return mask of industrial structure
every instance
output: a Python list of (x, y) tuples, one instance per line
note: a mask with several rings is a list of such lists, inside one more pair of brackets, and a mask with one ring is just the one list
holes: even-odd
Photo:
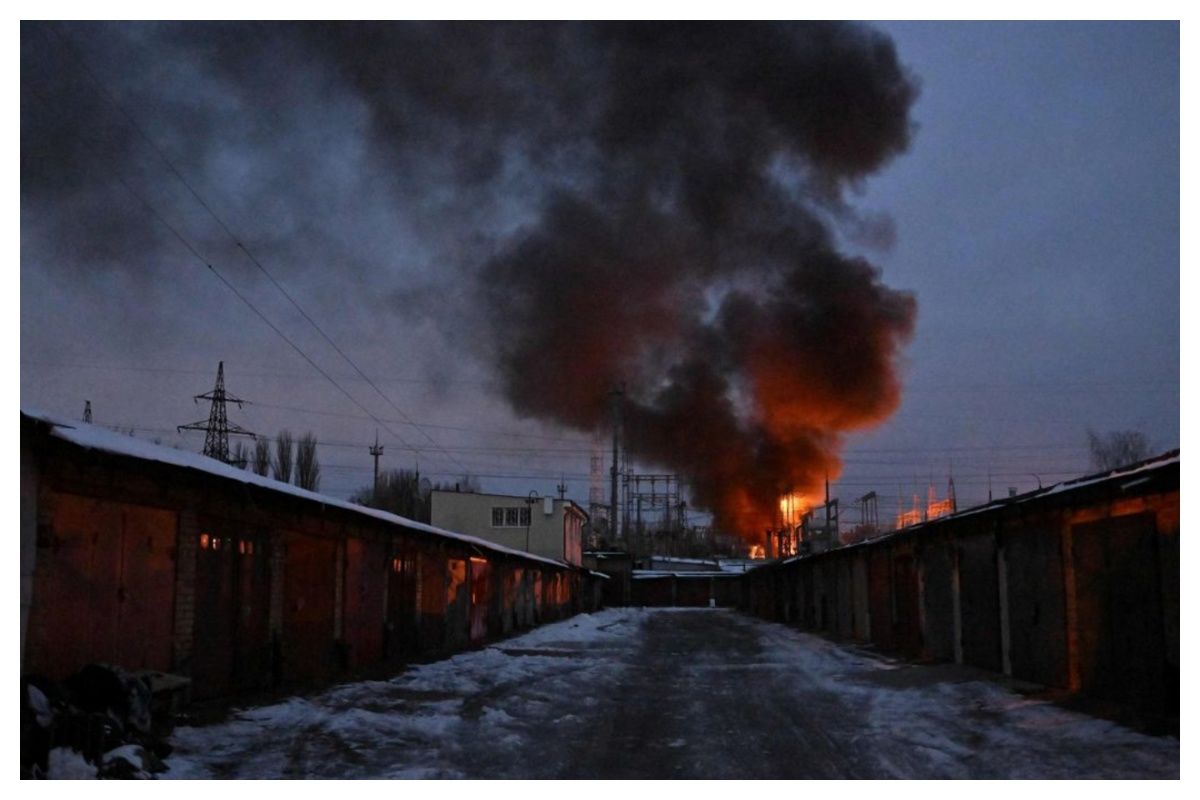
[[(227, 403), (235, 403), (240, 409), (244, 400), (227, 394), (224, 383), (223, 360), (219, 364), (214, 388), (209, 392), (194, 396), (195, 403), (204, 400), (210, 403), (208, 419), (177, 426), (177, 431), (192, 430), (205, 432), (205, 439), (202, 454), (226, 464), (231, 463), (229, 440), (230, 435), (246, 436), (252, 439), (256, 438), (255, 434), (228, 420), (227, 411)], [(90, 402), (85, 413), (85, 421), (90, 421)], [(245, 463), (236, 465), (244, 468)]]

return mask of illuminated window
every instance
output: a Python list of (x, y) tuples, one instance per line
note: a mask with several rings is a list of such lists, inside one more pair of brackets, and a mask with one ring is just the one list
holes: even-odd
[(210, 542), (210, 538), (209, 534), (205, 533), (201, 533), (199, 537), (199, 545), (200, 549), (208, 549)]

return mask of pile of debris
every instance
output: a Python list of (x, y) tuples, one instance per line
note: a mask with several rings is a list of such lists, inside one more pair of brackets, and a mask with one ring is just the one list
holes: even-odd
[(132, 673), (107, 664), (90, 664), (60, 683), (31, 679), (23, 684), (21, 731), (21, 774), (23, 778), (71, 777), (124, 778), (151, 778), (168, 768), (162, 761), (172, 751), (167, 739), (172, 731), (174, 715), (186, 704), (190, 681), (184, 677), (154, 672)]

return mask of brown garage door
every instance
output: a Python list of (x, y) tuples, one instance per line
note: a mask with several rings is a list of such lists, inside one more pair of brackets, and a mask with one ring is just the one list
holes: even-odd
[(344, 628), (351, 666), (358, 667), (377, 663), (383, 658), (384, 599), (387, 576), (387, 542), (349, 538), (346, 549), (347, 559), (346, 570)]
[(215, 520), (201, 520), (196, 552), (195, 612), (192, 678), (194, 695), (199, 698), (221, 696), (235, 691), (264, 688), (270, 684), (271, 671), (269, 624), (270, 581), (267, 537), (262, 533), (248, 530)]
[(336, 667), (334, 644), (334, 604), (337, 561), (337, 541), (298, 534), (288, 534), (285, 573), (284, 642), (285, 675), (288, 681), (300, 684), (311, 684), (323, 682), (333, 675)]
[(176, 515), (169, 511), (57, 493), (51, 503), (51, 522), (47, 529), (40, 531), (28, 636), (27, 670), (60, 680), (88, 662), (104, 661), (133, 669), (171, 670), (173, 641)]
[(1167, 707), (1177, 695), (1178, 685), (1171, 687), (1167, 671), (1160, 584), (1157, 533), (1153, 514), (1146, 513), (1072, 526), (1073, 558), (1075, 573), (1081, 689), (1089, 694), (1157, 713), (1178, 712)]

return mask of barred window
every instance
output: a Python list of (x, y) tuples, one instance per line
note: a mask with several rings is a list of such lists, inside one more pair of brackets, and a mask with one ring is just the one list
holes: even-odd
[(531, 522), (531, 508), (527, 505), (521, 506), (492, 506), (491, 511), (491, 527), (528, 527)]

